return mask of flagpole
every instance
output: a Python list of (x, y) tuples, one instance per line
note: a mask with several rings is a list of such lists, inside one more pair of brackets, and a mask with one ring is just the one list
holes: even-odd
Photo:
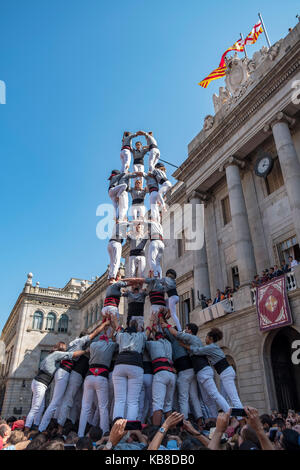
[(261, 22), (262, 26), (266, 39), (269, 49), (271, 46), (271, 44), (264, 24), (263, 19), (260, 13), (258, 13), (259, 18)]
[[(244, 48), (245, 58), (247, 58), (248, 59), (246, 47), (244, 44)], [(240, 37), (243, 42), (244, 40), (244, 38), (242, 33), (240, 33)]]
[(174, 167), (178, 169), (179, 167), (171, 163), (160, 158), (159, 160), (163, 162), (168, 164), (169, 165)]

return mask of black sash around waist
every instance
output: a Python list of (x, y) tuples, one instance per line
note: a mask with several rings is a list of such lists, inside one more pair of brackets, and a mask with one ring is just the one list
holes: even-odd
[(214, 367), (217, 373), (220, 374), (226, 369), (229, 367), (230, 367), (230, 365), (225, 357), (219, 361), (215, 364), (214, 363)]
[(156, 186), (149, 186), (148, 190), (150, 194), (151, 193), (155, 191), (159, 192), (158, 191), (158, 187)]
[(130, 250), (130, 254), (128, 255), (133, 256), (145, 256), (145, 251), (142, 249), (132, 249), (134, 250)]
[(138, 157), (140, 158), (135, 158), (133, 164), (139, 164), (144, 165), (144, 157)]
[(90, 364), (89, 367), (87, 374), (87, 376), (92, 375), (97, 377), (100, 376), (104, 377), (108, 379), (109, 371), (107, 366), (102, 364)]
[(122, 244), (124, 240), (122, 239), (111, 238), (109, 241), (110, 243), (110, 241), (114, 241)]
[(74, 364), (72, 360), (62, 360), (60, 364), (60, 368), (61, 368), (66, 371), (70, 373), (72, 371), (73, 367)]
[(140, 205), (144, 204), (144, 199), (142, 198), (137, 198), (132, 200), (132, 205)]
[(128, 305), (128, 317), (131, 316), (143, 316), (144, 312), (144, 303), (142, 302), (129, 302)]
[(174, 295), (178, 296), (178, 294), (176, 288), (172, 289), (171, 289), (167, 291), (168, 298), (169, 297), (174, 296)]
[(158, 146), (154, 144), (150, 144), (149, 146), (149, 150), (151, 150), (155, 148), (158, 148)]
[(125, 351), (120, 353), (119, 354), (115, 363), (116, 367), (119, 364), (124, 364), (137, 366), (143, 368), (142, 354), (137, 352), (138, 351)]
[(182, 356), (175, 360), (174, 363), (175, 368), (177, 371), (178, 372), (193, 368), (193, 364), (191, 358), (188, 356)]
[(153, 374), (155, 374), (162, 371), (167, 371), (175, 374), (175, 372), (173, 368), (173, 364), (166, 358), (160, 357), (162, 358), (158, 358), (152, 361), (153, 370)]
[(164, 297), (164, 292), (152, 291), (149, 293), (149, 297), (151, 305), (160, 305), (165, 306), (166, 304)]
[(192, 355), (191, 358), (192, 363), (194, 370), (194, 371), (196, 374), (205, 367), (210, 365), (206, 356)]
[(39, 370), (37, 375), (34, 379), (37, 381), (42, 383), (48, 387), (51, 382), (54, 376), (42, 370)]

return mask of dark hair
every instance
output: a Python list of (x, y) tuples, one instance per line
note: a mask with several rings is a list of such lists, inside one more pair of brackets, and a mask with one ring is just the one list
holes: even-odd
[(184, 451), (191, 450), (209, 450), (204, 446), (195, 438), (188, 438), (183, 441), (182, 444), (180, 448), (181, 451), (186, 450)]
[(259, 449), (261, 449), (261, 446), (258, 438), (256, 433), (252, 427), (248, 425), (246, 427), (241, 430), (241, 436), (244, 442), (245, 441), (249, 441), (254, 444), (254, 446), (258, 448)]
[(7, 421), (7, 424), (13, 423), (13, 422), (17, 421), (17, 418), (14, 416), (10, 416), (12, 417), (7, 418), (6, 423)]
[(88, 434), (88, 435), (93, 442), (95, 442), (101, 439), (103, 434), (103, 432), (101, 428), (100, 427), (92, 426), (89, 431)]
[(300, 450), (299, 441), (299, 436), (298, 432), (292, 429), (286, 429), (282, 431), (282, 433), (283, 437), (282, 442), (284, 449), (289, 451), (292, 450)]
[(79, 439), (78, 440), (76, 444), (76, 450), (93, 450), (93, 444), (92, 440), (88, 437), (83, 437)]
[(187, 325), (186, 323), (186, 327), (191, 330), (191, 331), (193, 335), (197, 335), (198, 330), (198, 326), (196, 324), (192, 323), (188, 323)]
[(63, 353), (66, 349), (66, 343), (61, 341), (59, 342), (53, 346), (54, 351), (63, 351)]
[(208, 336), (213, 339), (213, 342), (217, 342), (221, 340), (223, 338), (223, 334), (221, 330), (217, 328), (213, 328), (207, 333), (207, 337)]
[(42, 446), (46, 443), (47, 439), (46, 435), (41, 433), (38, 433), (32, 440), (28, 445), (26, 448), (26, 450), (40, 450)]
[(280, 417), (276, 418), (275, 418), (272, 423), (273, 426), (276, 425), (279, 427), (283, 428), (284, 426), (285, 428), (285, 420), (282, 418), (278, 418)]
[(85, 330), (82, 330), (79, 336), (79, 338), (80, 338), (87, 335), (88, 334), (88, 330), (87, 329), (83, 329)]
[(260, 416), (260, 420), (263, 425), (266, 424), (270, 427), (272, 427), (272, 421), (271, 417), (267, 414), (263, 414)]

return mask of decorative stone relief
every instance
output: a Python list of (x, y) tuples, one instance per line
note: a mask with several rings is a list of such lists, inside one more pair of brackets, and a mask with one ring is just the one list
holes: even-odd
[(209, 130), (213, 127), (214, 123), (214, 116), (210, 115), (207, 115), (204, 119), (204, 125), (203, 127), (204, 131), (208, 131)]
[(213, 95), (213, 101), (215, 112), (216, 113), (221, 110), (221, 109), (228, 100), (230, 100), (231, 96), (229, 91), (224, 87), (220, 87), (219, 90), (219, 96), (216, 94)]
[(227, 90), (231, 93), (232, 96), (239, 94), (239, 91), (242, 85), (248, 80), (249, 76), (248, 68), (247, 66), (248, 60), (239, 58), (236, 53), (233, 57), (225, 58), (225, 62), (227, 67), (226, 73), (226, 77), (225, 81)]

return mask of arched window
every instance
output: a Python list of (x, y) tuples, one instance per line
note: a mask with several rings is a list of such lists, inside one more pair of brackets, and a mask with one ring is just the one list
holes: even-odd
[(55, 328), (56, 316), (53, 312), (50, 312), (47, 316), (46, 326), (46, 330), (49, 331), (54, 331)]
[(60, 318), (58, 324), (58, 332), (63, 333), (67, 333), (68, 327), (68, 316), (66, 314), (62, 314)]
[(39, 311), (36, 311), (34, 314), (33, 318), (32, 329), (37, 330), (41, 330), (43, 325), (43, 313)]
[(93, 312), (91, 309), (90, 314), (89, 324), (90, 326), (93, 322)]
[(85, 318), (85, 328), (88, 328), (88, 322), (89, 316), (87, 311)]

